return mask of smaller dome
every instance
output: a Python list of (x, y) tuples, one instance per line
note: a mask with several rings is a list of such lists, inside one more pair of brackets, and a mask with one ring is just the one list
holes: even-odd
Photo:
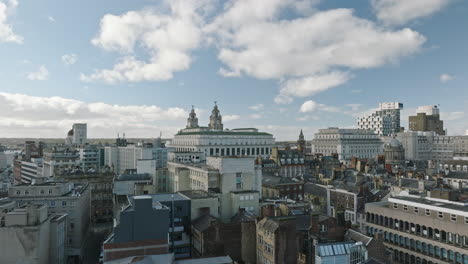
[(394, 138), (390, 140), (389, 145), (392, 147), (400, 147), (402, 145), (400, 141)]
[(68, 133), (67, 136), (73, 136), (74, 134), (74, 132), (72, 128)]

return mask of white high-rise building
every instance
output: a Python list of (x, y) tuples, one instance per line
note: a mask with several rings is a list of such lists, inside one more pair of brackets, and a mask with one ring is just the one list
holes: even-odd
[(399, 132), (402, 130), (400, 126), (400, 112), (403, 108), (403, 104), (398, 102), (386, 102), (379, 104), (379, 109), (375, 112), (368, 116), (360, 117), (358, 118), (357, 123), (358, 128), (363, 129), (370, 129), (375, 131), (375, 133), (381, 136), (390, 136)]
[(217, 156), (246, 156), (255, 157), (259, 156), (267, 158), (271, 155), (271, 149), (275, 144), (275, 140), (271, 134), (263, 132), (259, 132), (258, 129), (252, 128), (224, 129), (220, 113), (217, 105), (215, 105), (212, 111), (209, 124), (206, 128), (198, 125), (198, 119), (193, 108), (188, 118), (186, 128), (179, 131), (168, 145), (173, 148), (175, 152), (193, 152), (204, 153), (204, 157)]
[(87, 124), (85, 123), (76, 123), (74, 124), (73, 125), (73, 132), (74, 130), (73, 139), (73, 144), (81, 145), (86, 144), (87, 140)]
[(123, 173), (126, 169), (137, 169), (137, 164), (139, 160), (154, 160), (154, 164), (156, 168), (161, 168), (166, 167), (167, 157), (167, 148), (160, 146), (156, 146), (153, 144), (144, 143), (142, 144), (122, 146), (109, 146), (105, 147), (104, 154), (104, 164), (110, 167), (113, 167), (115, 173), (119, 174)]
[(77, 145), (83, 145), (87, 143), (87, 124), (85, 123), (77, 123), (73, 124), (72, 128), (68, 133), (65, 142), (65, 144), (70, 145), (74, 144)]

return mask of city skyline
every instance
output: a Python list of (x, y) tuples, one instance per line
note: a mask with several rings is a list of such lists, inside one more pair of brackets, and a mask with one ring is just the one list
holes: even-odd
[[(124, 131), (128, 137), (158, 137), (160, 130), (165, 138), (171, 137), (185, 125), (191, 106), (195, 104), (200, 125), (206, 125), (214, 101), (218, 101), (225, 128), (254, 127), (273, 134), (277, 140), (295, 140), (303, 128), (306, 139), (311, 140), (317, 129), (329, 127), (356, 127), (356, 118), (375, 110), (380, 102), (403, 102), (402, 125), (408, 129), (408, 115), (414, 115), (420, 105), (440, 105), (442, 119), (449, 135), (465, 134), (468, 99), (465, 94), (467, 78), (465, 73), (468, 38), (462, 25), (467, 23), (468, 3), (455, 0), (405, 1), (380, 0), (349, 3), (344, 1), (268, 1), (269, 5), (260, 12), (248, 12), (252, 1), (222, 2), (208, 1), (174, 1), (161, 3), (154, 1), (135, 1), (113, 5), (111, 1), (70, 3), (64, 4), (59, 1), (33, 2), (11, 0), (0, 2), (0, 78), (0, 137), (63, 137), (74, 122), (88, 123), (89, 138), (111, 138)], [(264, 1), (254, 1), (263, 6)]]

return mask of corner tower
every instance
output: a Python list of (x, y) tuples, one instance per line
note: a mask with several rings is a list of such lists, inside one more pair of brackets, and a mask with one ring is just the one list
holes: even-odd
[(222, 117), (220, 114), (220, 112), (217, 105), (217, 102), (215, 102), (215, 105), (213, 109), (210, 117), (210, 121), (208, 126), (210, 129), (217, 130), (223, 130)]
[(297, 147), (298, 151), (304, 153), (306, 148), (306, 143), (303, 133), (302, 129), (301, 129), (298, 141), (297, 142)]
[(198, 118), (196, 116), (195, 109), (194, 111), (194, 107), (192, 104), (192, 109), (187, 120), (187, 124), (186, 128), (198, 128)]

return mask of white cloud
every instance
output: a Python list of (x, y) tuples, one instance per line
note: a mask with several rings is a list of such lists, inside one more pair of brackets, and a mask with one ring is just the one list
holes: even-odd
[(162, 130), (166, 136), (171, 136), (182, 127), (189, 113), (180, 107), (163, 108), (153, 105), (120, 105), (97, 102), (87, 103), (82, 101), (60, 97), (40, 97), (21, 94), (0, 93), (0, 130), (9, 133), (1, 136), (14, 137), (64, 137), (65, 133), (74, 122), (84, 122), (88, 123), (90, 134), (95, 137), (112, 137), (118, 132), (126, 132), (136, 137), (146, 137), (155, 136), (155, 131)]
[(254, 111), (259, 111), (263, 109), (264, 108), (264, 104), (257, 104), (255, 105), (249, 106), (249, 110), (250, 109)]
[(49, 75), (49, 72), (47, 68), (43, 65), (41, 65), (36, 72), (32, 72), (27, 75), (27, 78), (31, 80), (41, 80), (39, 81), (47, 80)]
[[(379, 25), (372, 21), (356, 17), (351, 9), (338, 9), (310, 12), (291, 19), (282, 15), (286, 10), (290, 10), (299, 2), (292, 0), (241, 0), (237, 1), (228, 1), (222, 14), (204, 29), (213, 39), (209, 40), (219, 49), (218, 58), (225, 65), (219, 70), (223, 76), (239, 76), (246, 75), (261, 79), (282, 80), (279, 96), (274, 101), (278, 103), (291, 103), (294, 97), (306, 97), (332, 88), (347, 82), (350, 76), (347, 72), (353, 69), (367, 69), (394, 62), (401, 58), (418, 52), (425, 41), (425, 37), (410, 29), (393, 30)], [(327, 82), (315, 83), (317, 79), (327, 79)]]
[(226, 122), (238, 120), (240, 119), (240, 116), (238, 115), (223, 115), (223, 121), (227, 121)]
[[(282, 84), (279, 93), (278, 98), (282, 98), (301, 97), (311, 96), (335, 87), (345, 83), (350, 79), (349, 74), (341, 72), (333, 72), (323, 75), (309, 76), (302, 78), (290, 79)], [(282, 99), (278, 99), (277, 103), (283, 103)], [(285, 99), (286, 103), (293, 101)]]
[(447, 82), (453, 80), (455, 77), (451, 75), (444, 73), (445, 74), (441, 74), (439, 78), (441, 82)]
[(304, 113), (309, 112), (314, 112), (318, 108), (318, 104), (315, 102), (311, 100), (309, 100), (302, 104), (302, 106), (300, 108), (300, 112)]
[(428, 16), (440, 10), (446, 6), (451, 0), (372, 0), (372, 6), (376, 14), (377, 18), (383, 22), (388, 25), (402, 25), (412, 20), (423, 17)]
[(261, 119), (263, 117), (262, 114), (255, 113), (257, 114), (252, 114), (249, 116), (251, 120), (252, 119)]
[(464, 135), (467, 128), (468, 127), (467, 116), (466, 112), (456, 111), (452, 112), (440, 112), (441, 118), (444, 122), (444, 127), (447, 131), (449, 136), (450, 135)]
[(450, 121), (457, 120), (461, 119), (465, 117), (465, 113), (463, 112), (442, 112), (441, 115), (441, 119), (446, 121)]
[(72, 53), (70, 54), (66, 54), (61, 57), (62, 63), (65, 65), (72, 65), (76, 63), (78, 59), (78, 56), (76, 54)]
[[(80, 79), (84, 81), (91, 81), (98, 80), (110, 83), (123, 82), (154, 81), (167, 80), (172, 78), (174, 72), (187, 70), (192, 62), (191, 51), (199, 47), (201, 42), (202, 36), (201, 28), (203, 24), (202, 14), (210, 0), (174, 0), (166, 2), (169, 7), (169, 14), (163, 14), (151, 9), (146, 9), (139, 11), (131, 11), (121, 15), (106, 14), (101, 20), (99, 34), (90, 42), (106, 51), (116, 51), (125, 55), (110, 69), (99, 69), (89, 75), (81, 74)], [(148, 54), (148, 60), (137, 59), (135, 50), (136, 46), (142, 47)]]
[(56, 22), (55, 18), (49, 15), (47, 18), (50, 22)]
[(308, 100), (302, 104), (299, 111), (302, 113), (306, 113), (318, 111), (331, 112), (338, 112), (341, 110), (337, 107), (331, 106), (323, 104), (320, 104), (314, 101), (310, 100)]
[(4, 0), (0, 0), (0, 42), (8, 42), (23, 43), (23, 37), (15, 34), (13, 31), (12, 26), (8, 23), (8, 19), (15, 10), (18, 5), (18, 1), (16, 0), (10, 0), (8, 1)]

